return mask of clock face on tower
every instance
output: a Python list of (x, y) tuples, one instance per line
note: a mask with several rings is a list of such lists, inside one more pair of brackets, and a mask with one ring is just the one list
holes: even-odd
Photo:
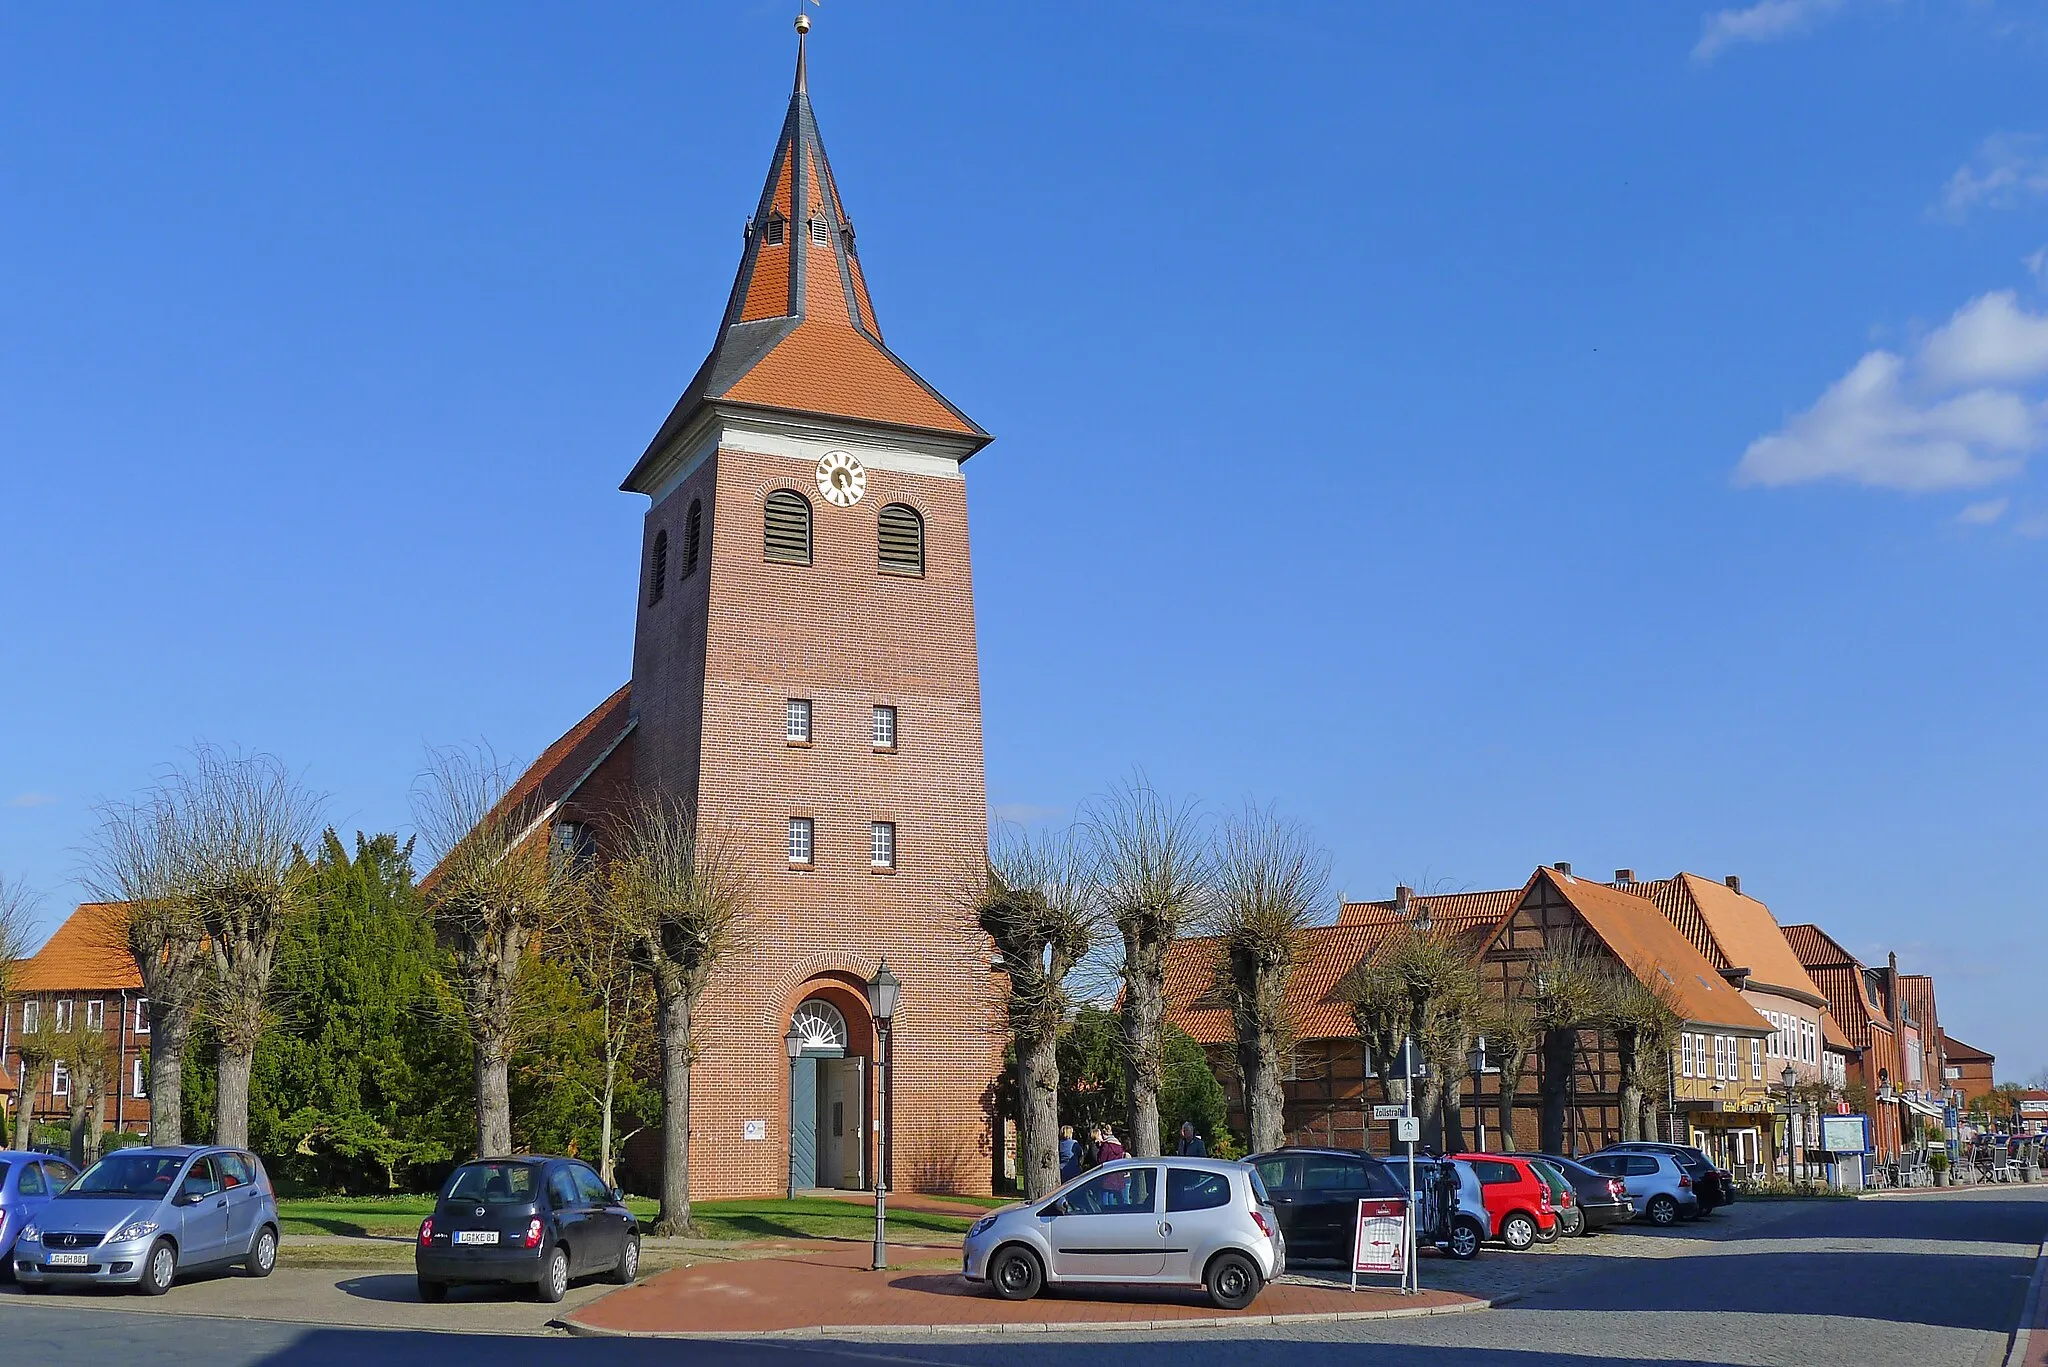
[(864, 468), (856, 458), (846, 451), (829, 451), (819, 460), (816, 473), (817, 485), (823, 497), (833, 505), (844, 508), (853, 506), (864, 494), (866, 477)]

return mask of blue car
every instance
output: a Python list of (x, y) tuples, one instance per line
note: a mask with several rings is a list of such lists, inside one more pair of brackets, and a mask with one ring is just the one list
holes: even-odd
[(0, 1150), (0, 1266), (6, 1266), (19, 1233), (51, 1197), (67, 1188), (76, 1179), (77, 1171), (68, 1161), (36, 1153)]
[(181, 1146), (125, 1149), (101, 1158), (64, 1191), (51, 1197), (20, 1229), (10, 1259), (18, 1282), (25, 1291), (38, 1292), (57, 1285), (129, 1286), (149, 1295), (162, 1295), (180, 1272), (239, 1265), (258, 1278), (270, 1275), (277, 1258), (279, 1223), (274, 1190), (260, 1160), (243, 1149)]

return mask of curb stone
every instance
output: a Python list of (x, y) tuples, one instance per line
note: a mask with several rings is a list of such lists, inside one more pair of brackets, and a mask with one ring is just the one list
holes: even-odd
[(1434, 1307), (1400, 1307), (1383, 1310), (1317, 1312), (1190, 1319), (903, 1325), (823, 1325), (789, 1329), (738, 1331), (678, 1331), (622, 1330), (584, 1324), (568, 1317), (551, 1321), (549, 1325), (576, 1337), (681, 1340), (789, 1339), (1083, 1333), (1106, 1331), (1207, 1329), (1246, 1325), (1284, 1326), (1300, 1324), (1402, 1319), (1488, 1310), (1509, 1298), (1497, 1300), (1475, 1300)]
[(2030, 1281), (2018, 1323), (2003, 1361), (2005, 1367), (2022, 1367), (2028, 1355), (2031, 1335), (2040, 1311), (2044, 1274), (2048, 1274), (2048, 1241), (2044, 1241), (2037, 1255), (2036, 1267)]

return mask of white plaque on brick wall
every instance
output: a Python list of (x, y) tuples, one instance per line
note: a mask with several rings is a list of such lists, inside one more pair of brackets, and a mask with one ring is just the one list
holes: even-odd
[(743, 1123), (743, 1139), (747, 1141), (765, 1141), (767, 1134), (766, 1122), (762, 1120), (748, 1120)]

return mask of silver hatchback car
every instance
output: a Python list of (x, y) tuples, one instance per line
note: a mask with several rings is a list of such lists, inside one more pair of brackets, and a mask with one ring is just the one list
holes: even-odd
[(11, 1260), (22, 1289), (33, 1292), (59, 1285), (126, 1285), (156, 1296), (166, 1291), (179, 1272), (239, 1263), (255, 1276), (268, 1276), (276, 1264), (279, 1222), (273, 1187), (259, 1159), (244, 1150), (208, 1147), (129, 1148), (103, 1157), (36, 1213), (17, 1239)]
[(987, 1283), (1004, 1299), (1027, 1300), (1048, 1285), (1116, 1283), (1206, 1287), (1211, 1302), (1222, 1309), (1241, 1309), (1286, 1268), (1285, 1245), (1268, 1195), (1251, 1165), (1232, 1161), (1172, 1157), (1118, 1160), (1077, 1177), (1041, 1201), (1003, 1208), (975, 1222), (963, 1245), (963, 1274), (970, 1283)]

